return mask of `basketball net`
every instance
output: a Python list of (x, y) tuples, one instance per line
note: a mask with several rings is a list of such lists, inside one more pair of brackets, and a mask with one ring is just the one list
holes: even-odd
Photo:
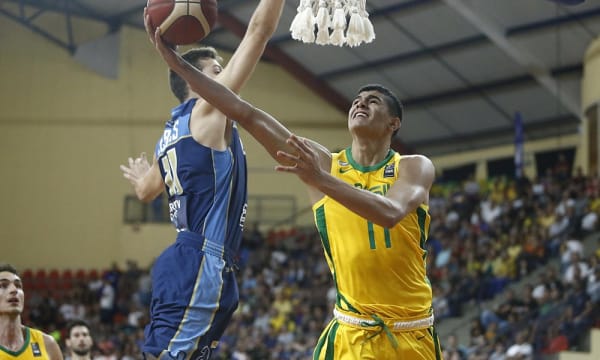
[(374, 29), (365, 7), (366, 0), (301, 0), (297, 9), (298, 13), (291, 23), (290, 30), (292, 38), (307, 43), (315, 43), (321, 45), (330, 45), (355, 47), (363, 43), (370, 43), (375, 37)]

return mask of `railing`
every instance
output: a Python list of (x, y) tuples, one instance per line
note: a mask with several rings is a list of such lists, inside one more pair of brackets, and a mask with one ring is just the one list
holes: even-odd
[[(248, 197), (248, 205), (246, 223), (258, 223), (269, 226), (280, 225), (295, 225), (295, 220), (298, 211), (296, 197), (289, 195), (253, 195)], [(161, 223), (169, 223), (168, 201), (166, 195), (163, 194), (150, 203), (144, 203), (140, 201), (133, 195), (126, 195), (124, 199), (123, 218), (123, 223), (128, 224)]]

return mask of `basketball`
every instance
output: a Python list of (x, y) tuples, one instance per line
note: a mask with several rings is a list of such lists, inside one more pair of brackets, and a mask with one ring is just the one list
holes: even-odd
[(150, 24), (153, 30), (160, 26), (163, 39), (167, 42), (174, 45), (188, 45), (199, 41), (203, 39), (209, 34), (216, 22), (218, 14), (217, 0), (148, 0), (147, 5), (147, 12), (150, 19)]

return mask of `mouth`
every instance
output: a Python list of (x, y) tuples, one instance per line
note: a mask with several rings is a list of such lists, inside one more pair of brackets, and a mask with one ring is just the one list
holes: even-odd
[(368, 117), (368, 113), (364, 111), (359, 111), (361, 110), (354, 112), (353, 117), (354, 118), (358, 118), (359, 116), (366, 117), (364, 118)]

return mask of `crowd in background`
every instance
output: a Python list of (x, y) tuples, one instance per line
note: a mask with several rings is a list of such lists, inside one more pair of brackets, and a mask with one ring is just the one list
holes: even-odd
[[(483, 308), (472, 322), (469, 342), (461, 345), (454, 336), (442, 339), (445, 359), (510, 359), (533, 358), (531, 354), (547, 354), (578, 346), (590, 327), (600, 325), (600, 253), (584, 254), (582, 239), (598, 230), (598, 215), (600, 211), (600, 178), (583, 176), (579, 170), (573, 177), (558, 171), (549, 171), (545, 176), (531, 180), (524, 177), (516, 180), (500, 178), (485, 183), (471, 179), (457, 184), (436, 184), (430, 199), (431, 224), (427, 258), (428, 272), (432, 285), (436, 323), (442, 323), (445, 318), (462, 316), (467, 308), (502, 295), (502, 302), (493, 309)], [(247, 230), (239, 259), (240, 305), (224, 335), (214, 359), (309, 359), (320, 333), (332, 315), (332, 306), (336, 295), (317, 232), (312, 228), (293, 228), (262, 233), (256, 227)], [(149, 269), (130, 261), (122, 269), (116, 263), (103, 272), (74, 270), (69, 276), (52, 276), (31, 271), (23, 272), (27, 303), (24, 323), (50, 332), (60, 341), (69, 320), (79, 317), (90, 322), (96, 343), (96, 358), (102, 360), (139, 360), (151, 289)], [(535, 271), (540, 271), (537, 281), (516, 292), (508, 286)]]

